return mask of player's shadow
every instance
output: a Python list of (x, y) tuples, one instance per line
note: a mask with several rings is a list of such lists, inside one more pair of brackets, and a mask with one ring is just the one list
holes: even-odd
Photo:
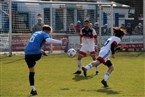
[[(34, 96), (30, 94), (31, 95), (25, 96), (28, 97), (34, 97)], [(36, 94), (35, 97), (38, 97)]]
[(67, 88), (62, 88), (59, 90), (65, 91), (69, 91), (71, 89)]
[(87, 80), (92, 78), (96, 75), (89, 75), (86, 77), (82, 75), (75, 75), (72, 79), (76, 81)]
[(104, 88), (96, 90), (96, 92), (106, 93), (108, 95), (114, 94), (112, 95), (116, 94), (120, 94), (120, 92), (118, 91), (113, 90), (110, 88)]
[(120, 92), (112, 90), (113, 89), (107, 88), (104, 88), (96, 90), (91, 90), (81, 89), (81, 92), (97, 92), (106, 93), (108, 95), (115, 95), (120, 94)]

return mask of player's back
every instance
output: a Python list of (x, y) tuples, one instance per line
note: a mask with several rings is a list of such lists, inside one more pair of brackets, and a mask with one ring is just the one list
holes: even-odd
[(38, 31), (34, 33), (33, 33), (29, 40), (29, 41), (25, 49), (25, 54), (36, 54), (41, 53), (41, 48), (44, 43), (45, 43), (45, 39), (49, 37), (50, 36), (46, 33), (42, 31)]
[(112, 43), (115, 43), (113, 44), (118, 45), (121, 41), (121, 39), (119, 37), (113, 36), (111, 37), (106, 41), (101, 49), (105, 49), (110, 50), (111, 48)]

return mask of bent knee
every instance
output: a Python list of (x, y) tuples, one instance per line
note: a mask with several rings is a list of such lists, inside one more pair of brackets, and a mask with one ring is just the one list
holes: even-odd
[(113, 67), (112, 68), (114, 67), (111, 65), (113, 65), (111, 61), (110, 60), (106, 60), (108, 61), (104, 64), (109, 68)]
[(96, 60), (96, 56), (95, 55), (91, 55), (92, 59), (95, 61)]
[(114, 71), (114, 69), (113, 65), (110, 67), (111, 71)]
[(100, 61), (96, 60), (92, 62), (92, 64), (95, 68), (96, 67), (100, 64)]
[(84, 57), (82, 55), (78, 55), (78, 60), (80, 60)]

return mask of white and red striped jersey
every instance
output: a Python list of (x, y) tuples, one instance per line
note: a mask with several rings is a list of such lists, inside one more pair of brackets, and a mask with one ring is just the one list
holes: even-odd
[(98, 38), (97, 37), (96, 31), (92, 28), (91, 28), (88, 30), (87, 30), (84, 28), (83, 27), (80, 33), (80, 36), (84, 38), (83, 39), (82, 44), (94, 45), (95, 43), (94, 42), (94, 38)]
[(106, 41), (101, 49), (104, 49), (111, 50), (111, 45), (114, 44), (116, 48), (121, 41), (121, 39), (119, 37), (113, 36), (111, 37)]

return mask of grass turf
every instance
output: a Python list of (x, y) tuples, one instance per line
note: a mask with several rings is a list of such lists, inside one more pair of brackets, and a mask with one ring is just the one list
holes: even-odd
[[(107, 69), (107, 67), (103, 65), (103, 64), (99, 66), (99, 75), (95, 75), (95, 68), (92, 69), (88, 71), (88, 77), (84, 77), (83, 74), (79, 75), (73, 75), (73, 73), (77, 68), (77, 57), (71, 58), (70, 58), (65, 54), (53, 54), (49, 55), (46, 57), (42, 57), (37, 63), (35, 69), (36, 73), (35, 74), (35, 86), (39, 95), (35, 97), (145, 97), (145, 53), (141, 52), (142, 53), (130, 52), (126, 52), (120, 53), (120, 52), (115, 56), (118, 58), (112, 59), (111, 58), (113, 65), (114, 63), (115, 68), (114, 72), (111, 75), (108, 81), (109, 88), (103, 88), (102, 84), (100, 82), (104, 76), (105, 73)], [(24, 60), (24, 56), (22, 55), (18, 55), (12, 57), (0, 56), (0, 97), (30, 97), (30, 89), (28, 79), (28, 75), (29, 75), (27, 66)], [(91, 60), (90, 56), (82, 59), (83, 65), (87, 65)]]

